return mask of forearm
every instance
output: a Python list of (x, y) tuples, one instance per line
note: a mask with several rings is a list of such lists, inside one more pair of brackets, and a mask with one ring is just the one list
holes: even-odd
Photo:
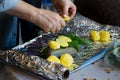
[(21, 0), (20, 0), (16, 6), (15, 6), (11, 9), (5, 12), (9, 14), (20, 18), (31, 22), (34, 21), (34, 17), (36, 16), (38, 9), (31, 5)]

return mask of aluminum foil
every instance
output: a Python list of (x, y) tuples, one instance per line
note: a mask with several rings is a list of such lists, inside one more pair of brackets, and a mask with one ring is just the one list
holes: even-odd
[[(83, 16), (77, 13), (73, 20), (67, 22), (67, 26), (62, 29), (59, 33), (44, 33), (41, 31), (38, 32), (39, 36), (21, 45), (19, 45), (13, 48), (13, 50), (19, 50), (17, 51), (21, 52), (25, 54), (17, 54), (16, 51), (14, 55), (8, 55), (8, 60), (7, 62), (13, 63), (25, 69), (27, 68), (28, 72), (29, 70), (37, 74), (39, 74), (51, 79), (55, 79), (54, 80), (66, 78), (69, 76), (68, 73), (69, 72), (67, 68), (65, 68), (59, 64), (52, 63), (45, 60), (46, 58), (46, 57), (43, 59), (39, 57), (43, 57), (39, 55), (42, 54), (44, 57), (45, 55), (41, 53), (40, 52), (40, 51), (48, 46), (47, 43), (50, 40), (54, 39), (58, 36), (62, 34), (67, 34), (69, 32), (75, 33), (78, 37), (82, 37), (90, 39), (89, 38), (89, 31), (94, 29), (95, 30), (99, 31), (100, 30), (108, 30), (110, 32), (111, 36), (111, 41), (113, 41), (117, 39), (120, 39), (120, 27), (116, 26), (108, 25), (102, 25), (94, 21)], [(87, 60), (96, 53), (103, 49), (103, 48), (108, 47), (109, 44), (107, 44), (97, 43), (97, 44), (93, 42), (91, 48), (82, 47), (82, 48), (81, 52), (72, 55), (74, 59), (74, 64), (78, 65), (75, 69), (79, 67), (85, 60)], [(27, 62), (25, 61), (26, 59), (27, 61)], [(24, 64), (27, 63), (26, 65)], [(14, 60), (16, 61), (13, 61)]]
[[(73, 32), (77, 34), (77, 35), (81, 37), (85, 37), (85, 36), (89, 37), (89, 31), (92, 30), (97, 30), (97, 31), (101, 30), (105, 30), (109, 31), (111, 35), (111, 39), (114, 40), (119, 39), (120, 37), (120, 27), (119, 26), (107, 25), (103, 25), (98, 23), (94, 21), (79, 14), (77, 14), (74, 19), (69, 22), (67, 26), (64, 30), (68, 32)], [(63, 32), (65, 31), (60, 31)]]
[(23, 68), (21, 69), (26, 70), (37, 75), (41, 75), (49, 79), (56, 80), (60, 80), (68, 78), (69, 74), (69, 70), (66, 68), (65, 68), (61, 65), (56, 63), (48, 62), (48, 61), (37, 56), (30, 56), (19, 52), (15, 50), (8, 50), (6, 51), (0, 51), (0, 58), (5, 62), (11, 64), (9, 65), (17, 66), (19, 68)]

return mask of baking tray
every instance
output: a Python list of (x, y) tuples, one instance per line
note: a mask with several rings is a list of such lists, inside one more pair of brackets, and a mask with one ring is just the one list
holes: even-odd
[[(39, 36), (21, 45), (19, 45), (13, 48), (13, 50), (16, 50), (20, 52), (20, 53), (24, 53), (24, 54), (32, 57), (33, 56), (38, 56), (36, 57), (40, 56), (39, 53), (40, 55), (40, 50), (41, 50), (47, 46), (48, 46), (48, 41), (53, 39), (60, 35), (64, 35), (68, 33), (73, 33), (77, 35), (77, 36), (81, 38), (85, 38), (89, 39), (89, 31), (94, 29), (95, 30), (99, 31), (100, 30), (106, 30), (110, 32), (111, 36), (111, 41), (113, 41), (117, 39), (120, 39), (120, 28), (118, 26), (106, 25), (102, 25), (94, 21), (83, 16), (79, 14), (76, 14), (76, 15), (73, 20), (72, 20), (68, 22), (66, 27), (62, 29), (59, 33), (44, 33), (41, 31), (39, 31)], [(75, 62), (74, 63), (78, 65), (74, 70), (70, 71), (66, 78), (70, 76), (68, 75), (71, 74), (79, 70), (96, 61), (102, 58), (107, 50), (107, 49), (109, 45), (110, 44), (96, 43), (93, 42), (92, 44), (92, 48), (90, 49), (87, 48), (83, 48), (79, 54), (80, 55), (77, 55), (73, 56)], [(63, 66), (60, 71), (59, 69), (60, 73), (60, 75), (55, 76), (56, 78), (52, 77), (54, 76), (48, 76), (51, 75), (50, 73), (48, 74), (45, 76), (41, 74), (40, 75), (45, 77), (47, 76), (48, 79), (52, 79), (56, 80), (63, 79), (63, 72), (65, 71), (61, 71), (62, 69), (68, 70), (65, 68)], [(55, 67), (50, 70), (54, 70), (51, 72), (57, 72), (56, 67)], [(48, 64), (48, 62), (46, 62), (46, 59), (42, 58), (44, 63)], [(83, 56), (81, 57), (76, 57), (78, 56)], [(48, 70), (49, 71), (48, 67), (46, 67)], [(84, 55), (81, 53), (85, 53)], [(43, 73), (45, 73), (44, 70)], [(24, 70), (23, 67), (22, 69)], [(16, 66), (15, 64), (14, 66)], [(34, 75), (34, 72), (33, 73)]]

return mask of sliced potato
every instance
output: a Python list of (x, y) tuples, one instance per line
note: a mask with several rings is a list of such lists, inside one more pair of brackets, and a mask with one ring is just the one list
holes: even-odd
[(110, 33), (108, 31), (102, 30), (101, 30), (99, 34), (100, 34), (100, 41), (102, 42), (106, 42), (110, 41)]
[(65, 21), (69, 21), (70, 19), (70, 17), (68, 16), (62, 19)]
[(63, 47), (68, 47), (68, 43), (65, 41), (61, 39), (56, 39), (56, 42), (59, 43), (60, 46)]
[(72, 69), (73, 71), (75, 67), (79, 67), (75, 64), (70, 64), (72, 65), (66, 67), (71, 71)]
[(51, 62), (60, 63), (60, 62), (59, 58), (53, 55), (50, 56), (46, 59)]
[(66, 67), (70, 67), (73, 63), (74, 62), (73, 58), (70, 54), (66, 53), (65, 53), (61, 55), (60, 58), (61, 65), (62, 65)]
[(58, 42), (54, 41), (50, 41), (49, 40), (48, 45), (50, 48), (55, 50), (60, 48), (60, 44)]
[(91, 30), (89, 34), (90, 34), (91, 41), (92, 40), (95, 42), (100, 40), (100, 36), (98, 32), (95, 30)]
[(60, 39), (67, 42), (71, 42), (72, 41), (69, 37), (61, 35), (60, 37), (59, 35), (57, 39)]

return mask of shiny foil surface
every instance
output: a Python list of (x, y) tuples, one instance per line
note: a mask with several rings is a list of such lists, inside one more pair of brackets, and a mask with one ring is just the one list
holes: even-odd
[[(10, 51), (6, 51), (7, 55), (4, 55), (4, 60), (9, 63), (14, 64), (22, 68), (32, 72), (36, 74), (38, 74), (46, 77), (50, 79), (59, 80), (65, 79), (69, 77), (69, 70), (61, 65), (59, 64), (54, 63), (50, 62), (47, 61), (46, 58), (40, 58), (40, 51), (48, 46), (48, 41), (54, 39), (58, 36), (62, 34), (63, 35), (68, 33), (69, 32), (74, 33), (79, 37), (85, 38), (89, 39), (89, 31), (92, 30), (98, 30), (96, 31), (102, 30), (106, 30), (110, 32), (111, 42), (115, 40), (120, 39), (120, 27), (116, 26), (108, 25), (103, 25), (96, 22), (83, 16), (79, 14), (75, 14), (77, 15), (73, 19), (68, 22), (67, 21), (67, 26), (62, 29), (59, 33), (44, 33), (41, 31), (39, 31), (39, 36), (21, 45), (19, 45), (13, 48), (12, 52)], [(81, 66), (83, 62), (87, 60), (91, 57), (96, 53), (103, 49), (104, 48), (108, 47), (109, 44), (97, 43), (92, 42), (92, 46), (89, 48), (85, 46), (81, 47), (81, 51), (76, 53), (74, 50), (72, 55), (74, 59), (74, 64), (78, 65), (73, 69), (76, 69)], [(15, 51), (13, 50), (17, 50), (17, 52)], [(3, 53), (2, 51), (1, 53)]]
[(19, 52), (15, 50), (8, 50), (4, 51), (0, 51), (0, 57), (2, 58), (2, 62), (3, 62), (12, 66), (14, 66), (22, 69), (23, 70), (30, 72), (28, 73), (33, 73), (35, 75), (41, 75), (45, 77), (46, 78), (54, 80), (60, 80), (68, 78), (69, 74), (69, 70), (66, 68), (65, 68), (61, 65), (56, 63), (48, 62), (48, 61), (37, 56), (30, 56)]
[[(54, 39), (58, 36), (62, 34), (63, 35), (69, 33), (69, 32), (74, 33), (79, 37), (81, 37), (89, 39), (89, 31), (92, 30), (98, 30), (96, 31), (102, 30), (106, 30), (110, 32), (111, 42), (117, 39), (120, 39), (120, 28), (119, 26), (105, 25), (100, 24), (79, 14), (75, 14), (77, 15), (73, 19), (68, 22), (67, 21), (67, 26), (62, 29), (59, 33), (44, 33), (41, 31), (39, 31), (39, 36), (21, 45), (19, 45), (12, 49), (20, 50), (18, 51), (24, 52), (28, 55), (35, 56), (39, 56), (40, 52), (40, 50), (44, 47), (48, 46), (47, 43), (49, 40), (53, 40)], [(83, 62), (87, 60), (91, 57), (96, 53), (109, 46), (110, 42), (109, 44), (99, 43), (95, 43), (93, 42), (91, 47), (89, 48), (85, 46), (81, 47), (82, 48), (81, 51), (76, 53), (76, 51), (70, 51), (74, 53), (70, 54), (73, 56), (75, 62), (73, 63), (77, 65), (75, 68), (76, 69), (81, 66)], [(54, 66), (52, 69), (52, 70), (56, 70)], [(50, 75), (52, 74), (48, 74), (46, 75)], [(44, 74), (44, 71), (43, 72)]]

